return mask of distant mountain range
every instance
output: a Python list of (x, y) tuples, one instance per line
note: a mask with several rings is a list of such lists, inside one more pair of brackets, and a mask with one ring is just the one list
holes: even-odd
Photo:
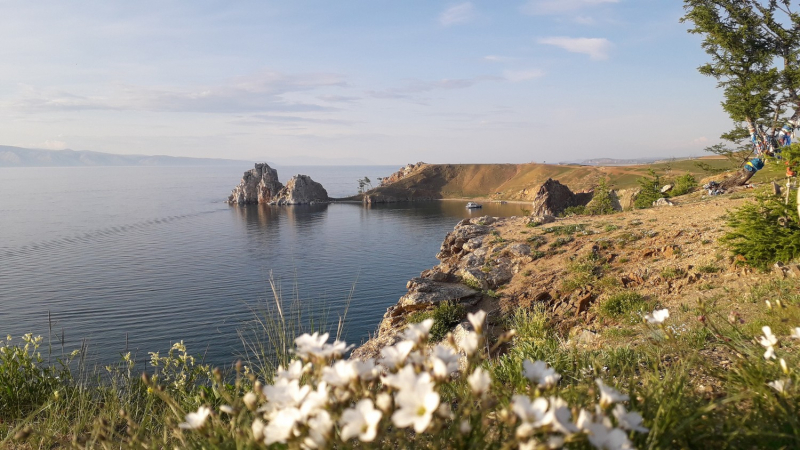
[(664, 162), (672, 160), (678, 160), (693, 159), (693, 157), (672, 158), (658, 157), (651, 157), (647, 158), (626, 159), (604, 158), (598, 158), (573, 162), (581, 165), (600, 166), (621, 166), (634, 165), (649, 164), (659, 162)]
[(249, 162), (238, 160), (201, 158), (177, 157), (158, 155), (121, 155), (89, 151), (57, 150), (32, 149), (0, 145), (0, 167), (64, 167), (87, 166), (198, 166), (241, 165)]

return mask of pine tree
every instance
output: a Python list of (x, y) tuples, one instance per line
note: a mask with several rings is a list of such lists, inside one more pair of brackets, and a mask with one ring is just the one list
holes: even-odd
[(641, 209), (651, 207), (654, 202), (663, 197), (661, 190), (661, 181), (660, 176), (657, 175), (653, 169), (649, 169), (649, 177), (641, 177), (638, 181), (640, 187), (640, 191), (634, 201), (634, 208)]
[(615, 211), (610, 189), (605, 178), (601, 178), (598, 185), (595, 189), (592, 199), (585, 209), (585, 213), (591, 215), (605, 215), (614, 213)]

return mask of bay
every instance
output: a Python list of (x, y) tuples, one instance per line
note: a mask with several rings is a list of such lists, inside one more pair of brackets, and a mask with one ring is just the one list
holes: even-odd
[[(243, 349), (237, 330), (254, 317), (252, 310), (272, 298), (269, 281), (273, 277), (286, 300), (298, 299), (311, 307), (329, 311), (332, 323), (350, 302), (344, 337), (351, 343), (362, 343), (376, 328), (384, 312), (404, 294), (406, 281), (437, 263), (435, 256), (445, 235), (462, 218), (478, 215), (508, 216), (521, 214), (520, 205), (485, 204), (483, 210), (469, 211), (461, 201), (425, 202), (367, 206), (357, 203), (280, 207), (261, 205), (240, 207), (222, 203), (248, 167), (132, 167), (0, 168), (0, 335), (32, 333), (48, 337), (60, 353), (58, 338), (64, 333), (66, 351), (79, 347), (84, 339), (96, 360), (109, 363), (130, 350), (142, 361), (150, 351), (163, 351), (182, 339), (193, 354), (205, 354), (205, 361), (215, 366), (232, 363)], [(368, 176), (374, 181), (397, 170), (395, 166), (307, 167), (278, 167), (278, 174), (284, 184), (294, 174), (303, 173), (322, 183), (333, 198), (355, 194), (359, 177)]]

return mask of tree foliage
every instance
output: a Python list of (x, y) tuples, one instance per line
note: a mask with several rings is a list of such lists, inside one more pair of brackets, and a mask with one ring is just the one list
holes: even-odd
[(597, 187), (595, 188), (592, 200), (585, 208), (585, 213), (591, 215), (605, 215), (614, 213), (615, 211), (613, 203), (611, 191), (605, 178), (601, 178)]
[(702, 47), (710, 57), (710, 61), (698, 68), (701, 74), (715, 78), (724, 93), (723, 108), (734, 122), (734, 128), (720, 137), (724, 140), (734, 144), (733, 148), (721, 144), (707, 148), (710, 152), (724, 155), (741, 163), (747, 160), (752, 149), (746, 141), (750, 134), (749, 128), (754, 128), (763, 140), (773, 139), (788, 115), (795, 120), (800, 116), (800, 13), (794, 10), (790, 0), (684, 0), (685, 16), (681, 19), (694, 25), (688, 32), (703, 36)]
[(640, 187), (640, 191), (634, 202), (634, 208), (641, 209), (651, 207), (654, 201), (664, 197), (661, 191), (661, 178), (653, 169), (649, 169), (649, 176), (641, 177), (638, 181)]
[(698, 184), (696, 179), (691, 173), (687, 173), (676, 178), (673, 183), (673, 187), (669, 194), (670, 197), (674, 197), (687, 194), (693, 190)]

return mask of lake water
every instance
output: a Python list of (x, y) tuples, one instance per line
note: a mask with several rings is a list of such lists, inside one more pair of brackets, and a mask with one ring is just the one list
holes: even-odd
[[(148, 351), (165, 351), (173, 342), (184, 340), (192, 354), (206, 354), (206, 361), (215, 365), (229, 365), (243, 349), (236, 330), (253, 317), (251, 309), (271, 298), (269, 283), (270, 273), (279, 283), (285, 297), (330, 310), (334, 321), (353, 291), (345, 329), (347, 342), (360, 343), (374, 332), (383, 313), (404, 294), (407, 280), (438, 263), (435, 256), (445, 235), (463, 217), (487, 215), (508, 216), (521, 214), (520, 205), (485, 204), (483, 210), (468, 211), (460, 201), (409, 203), (371, 206), (344, 203), (286, 207), (260, 205), (241, 207), (222, 203), (248, 167), (146, 167), (0, 168), (0, 336), (30, 333), (49, 335), (48, 311), (54, 335), (64, 333), (67, 349), (77, 348), (85, 338), (94, 356), (102, 361), (114, 361), (127, 348), (145, 359)], [(372, 180), (392, 173), (397, 167), (276, 167), (282, 182), (300, 172), (322, 183), (334, 198), (355, 194), (357, 179), (368, 175)]]

